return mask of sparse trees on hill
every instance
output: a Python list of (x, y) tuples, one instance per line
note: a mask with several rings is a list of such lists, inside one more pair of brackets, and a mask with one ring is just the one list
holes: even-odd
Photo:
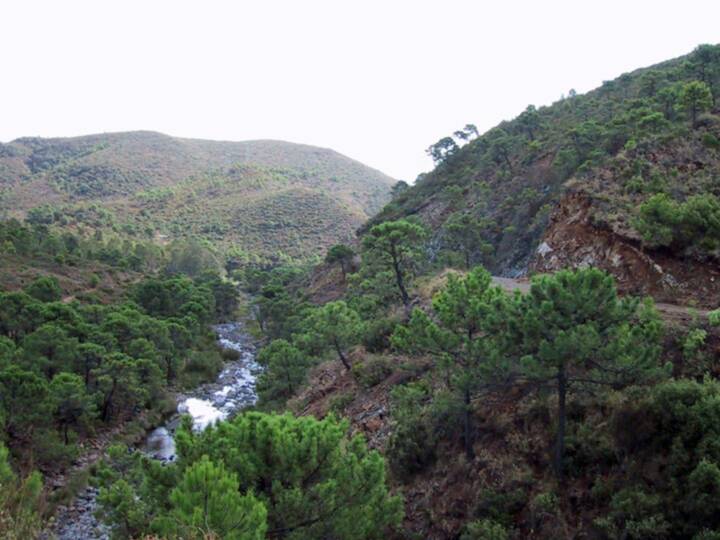
[(530, 105), (518, 116), (518, 122), (527, 135), (529, 140), (534, 141), (536, 133), (540, 125), (540, 117), (534, 105)]
[(402, 180), (400, 180), (393, 185), (391, 189), (391, 199), (395, 199), (403, 193), (410, 187), (408, 183)]
[(717, 98), (717, 89), (720, 82), (720, 46), (707, 44), (701, 44), (694, 51), (688, 65), (689, 70), (697, 76), (698, 80), (706, 84), (711, 93), (714, 102)]
[(659, 88), (662, 78), (660, 72), (654, 70), (650, 70), (643, 74), (639, 79), (640, 89), (640, 94), (646, 97), (654, 98)]
[(426, 153), (432, 158), (436, 165), (444, 162), (448, 158), (456, 153), (459, 148), (456, 142), (450, 137), (444, 137), (436, 143), (430, 146), (426, 149)]
[(459, 139), (463, 141), (468, 141), (478, 137), (479, 135), (477, 128), (474, 124), (466, 124), (464, 128), (460, 130), (454, 132), (454, 136)]
[(489, 154), (491, 159), (496, 163), (502, 166), (506, 166), (508, 171), (512, 172), (513, 168), (510, 159), (510, 152), (513, 141), (511, 136), (501, 128), (495, 128), (490, 132), (489, 137), (490, 141), (489, 148)]

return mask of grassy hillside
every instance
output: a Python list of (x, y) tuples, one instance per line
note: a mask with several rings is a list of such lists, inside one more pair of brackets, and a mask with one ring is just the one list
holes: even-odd
[[(151, 132), (129, 132), (60, 139), (22, 138), (0, 146), (0, 212), (7, 217), (23, 217), (75, 227), (106, 227), (132, 235), (166, 240), (190, 236), (205, 238), (242, 257), (275, 256), (279, 250), (287, 256), (304, 258), (322, 253), (328, 245), (352, 238), (355, 229), (387, 202), (392, 179), (379, 172), (331, 150), (277, 141), (224, 142), (182, 139)], [(103, 214), (102, 225), (97, 222), (97, 213)]]
[[(481, 262), (497, 273), (512, 276), (526, 273), (529, 267), (547, 270), (566, 265), (582, 265), (587, 253), (565, 253), (563, 245), (552, 245), (547, 224), (553, 224), (555, 237), (578, 212), (563, 207), (568, 197), (582, 195), (589, 210), (586, 221), (593, 232), (585, 239), (592, 243), (601, 230), (651, 259), (661, 253), (700, 264), (719, 260), (718, 197), (720, 193), (720, 119), (717, 115), (720, 102), (720, 46), (706, 45), (684, 57), (625, 74), (584, 95), (571, 94), (550, 106), (528, 109), (511, 121), (504, 122), (477, 138), (465, 133), (471, 142), (448, 138), (433, 146), (438, 162), (436, 168), (399, 195), (369, 224), (415, 215), (433, 229), (433, 253), (452, 247), (449, 225), (461, 216), (479, 222), (483, 238), (493, 249), (475, 249), (471, 262)], [(536, 264), (536, 250), (546, 239), (549, 245), (542, 250), (554, 249), (558, 264)], [(706, 95), (691, 103), (687, 84), (695, 81)], [(677, 229), (679, 234), (656, 238), (655, 228)], [(609, 267), (613, 265), (591, 253), (587, 263)], [(649, 201), (659, 194), (666, 198), (666, 208), (657, 208), (657, 200)], [(683, 276), (672, 276), (674, 280), (682, 283)], [(699, 215), (690, 216), (702, 205)], [(681, 204), (691, 201), (684, 211)]]

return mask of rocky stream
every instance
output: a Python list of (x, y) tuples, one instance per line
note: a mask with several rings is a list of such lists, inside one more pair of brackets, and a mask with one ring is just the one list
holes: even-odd
[[(256, 351), (253, 341), (246, 333), (241, 323), (229, 323), (215, 326), (220, 346), (237, 351), (241, 356), (236, 360), (227, 362), (215, 381), (201, 386), (190, 392), (178, 396), (177, 413), (160, 426), (150, 432), (138, 449), (154, 459), (169, 462), (175, 459), (174, 433), (183, 415), (189, 415), (192, 419), (194, 429), (201, 430), (218, 421), (229, 418), (245, 407), (254, 404), (257, 398), (255, 390), (255, 380), (259, 367), (255, 360)], [(58, 508), (52, 528), (46, 538), (61, 540), (108, 540), (110, 536), (109, 528), (95, 517), (98, 490), (90, 485), (77, 496), (70, 505)]]

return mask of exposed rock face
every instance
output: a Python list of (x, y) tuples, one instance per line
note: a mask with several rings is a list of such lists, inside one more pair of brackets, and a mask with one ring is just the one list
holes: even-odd
[(598, 267), (614, 275), (621, 291), (638, 295), (649, 295), (661, 302), (711, 308), (720, 303), (720, 269), (715, 264), (680, 258), (669, 253), (643, 249), (640, 242), (594, 224), (592, 202), (586, 194), (575, 192), (565, 195), (551, 217), (550, 223), (530, 265), (530, 273), (552, 272), (565, 268)]

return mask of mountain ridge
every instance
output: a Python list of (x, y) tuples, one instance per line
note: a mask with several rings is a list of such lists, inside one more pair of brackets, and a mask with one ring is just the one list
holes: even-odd
[[(279, 242), (284, 254), (296, 258), (319, 256), (332, 244), (351, 241), (357, 228), (387, 202), (394, 179), (332, 149), (270, 139), (246, 141), (219, 141), (175, 137), (152, 131), (131, 131), (56, 138), (21, 137), (0, 145), (0, 210), (7, 217), (23, 218), (39, 207), (49, 207), (74, 223), (75, 215), (89, 205), (100, 203), (112, 214), (114, 228), (136, 229), (132, 234), (160, 235), (171, 238), (203, 238), (252, 256), (274, 257), (273, 249), (261, 238), (268, 225), (285, 227), (293, 240)], [(335, 228), (321, 225), (322, 236), (318, 237), (313, 215), (307, 214), (321, 209), (338, 224)], [(260, 213), (251, 211), (260, 194), (275, 221), (268, 224)], [(287, 193), (302, 193), (298, 204)], [(305, 235), (318, 242), (312, 245), (302, 239)], [(243, 230), (242, 235), (233, 233), (235, 229)]]

